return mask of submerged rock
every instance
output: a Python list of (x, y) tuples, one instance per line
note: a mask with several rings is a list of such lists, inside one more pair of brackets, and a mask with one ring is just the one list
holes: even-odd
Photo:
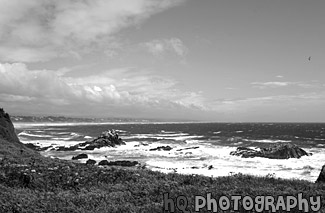
[(72, 160), (77, 160), (81, 159), (88, 158), (88, 155), (86, 154), (80, 154), (76, 156), (74, 156), (73, 155)]
[(316, 183), (323, 182), (321, 183), (325, 183), (325, 165), (323, 165), (320, 173), (316, 181)]
[(163, 151), (161, 150), (165, 151), (169, 151), (173, 148), (169, 146), (158, 146), (160, 147), (153, 148), (148, 151)]
[(95, 148), (110, 147), (114, 147), (117, 145), (125, 145), (125, 141), (124, 143), (121, 138), (119, 138), (118, 134), (113, 130), (111, 131), (106, 131), (102, 132), (100, 136), (93, 140), (80, 143), (73, 146), (68, 147), (62, 146), (58, 147), (57, 151), (66, 151), (85, 150), (94, 150)]
[(304, 150), (293, 144), (284, 144), (280, 143), (282, 144), (277, 144), (271, 147), (266, 148), (250, 149), (252, 148), (242, 147), (238, 147), (236, 151), (234, 151), (230, 152), (230, 155), (240, 156), (244, 158), (262, 157), (272, 159), (284, 159), (295, 158), (299, 158), (303, 156), (308, 156), (312, 154), (309, 154)]

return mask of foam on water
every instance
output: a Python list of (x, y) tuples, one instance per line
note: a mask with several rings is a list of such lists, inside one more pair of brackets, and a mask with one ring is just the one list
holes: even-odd
[[(263, 139), (249, 139), (241, 138), (240, 141), (236, 140), (230, 141), (217, 138), (221, 131), (215, 132), (211, 131), (212, 135), (207, 140), (205, 135), (195, 134), (191, 134), (187, 132), (162, 130), (158, 132), (150, 134), (135, 134), (121, 129), (117, 131), (125, 142), (126, 140), (126, 145), (89, 150), (68, 151), (60, 152), (48, 150), (41, 153), (46, 156), (55, 156), (60, 158), (69, 160), (74, 156), (81, 153), (87, 153), (89, 158), (97, 161), (104, 160), (136, 160), (147, 165), (150, 169), (166, 172), (175, 172), (185, 174), (199, 174), (209, 176), (225, 176), (236, 173), (249, 174), (263, 176), (271, 174), (277, 177), (286, 178), (297, 178), (312, 181), (316, 180), (325, 159), (324, 144), (317, 144), (318, 148), (303, 148), (308, 152), (314, 153), (312, 156), (305, 156), (299, 159), (293, 159), (281, 160), (261, 158), (243, 158), (236, 156), (230, 156), (230, 152), (236, 150), (235, 146), (250, 142), (268, 143), (291, 142), (291, 140), (271, 139), (267, 138)], [(25, 126), (18, 135), (20, 139), (23, 143), (33, 143), (41, 147), (54, 146), (71, 146), (92, 138), (87, 132), (82, 134), (71, 131), (67, 127), (35, 126)], [(150, 151), (150, 149), (169, 145), (172, 149), (169, 151)], [(235, 131), (235, 135), (244, 131)], [(88, 159), (83, 159), (82, 163)]]
[(81, 142), (79, 141), (75, 141), (57, 140), (35, 140), (31, 141), (29, 140), (25, 140), (20, 138), (20, 140), (21, 142), (26, 144), (27, 143), (31, 143), (38, 146), (42, 147), (46, 147), (51, 146), (54, 148), (54, 147), (63, 146), (72, 146), (77, 144)]
[(257, 142), (260, 143), (278, 143), (282, 142), (280, 143), (284, 143), (293, 142), (290, 140), (277, 140), (267, 139), (257, 140), (253, 140), (243, 139), (243, 141)]
[[(291, 179), (292, 178), (308, 180), (314, 182), (318, 176), (323, 163), (321, 159), (325, 159), (325, 153), (317, 153), (312, 156), (305, 156), (300, 159), (293, 159), (281, 160), (262, 158), (243, 158), (235, 156), (228, 156), (230, 150), (224, 151), (227, 149), (219, 149), (215, 152), (206, 148), (205, 153), (211, 156), (205, 158), (201, 158), (201, 160), (190, 161), (185, 159), (175, 159), (171, 161), (167, 159), (152, 159), (146, 162), (152, 169), (164, 172), (176, 172), (184, 174), (199, 174), (209, 176), (223, 176), (231, 174), (240, 173), (261, 176), (271, 175), (278, 177)], [(208, 169), (207, 165), (211, 165), (212, 169)]]
[(19, 132), (18, 136), (26, 136), (30, 137), (45, 138), (50, 138), (53, 136), (49, 135), (36, 134), (32, 134), (27, 131), (24, 131), (20, 133)]

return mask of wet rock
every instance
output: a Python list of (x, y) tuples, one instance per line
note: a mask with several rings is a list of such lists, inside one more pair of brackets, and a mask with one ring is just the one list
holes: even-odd
[(230, 155), (240, 156), (244, 158), (262, 157), (272, 159), (284, 159), (295, 158), (299, 158), (303, 156), (307, 156), (311, 155), (304, 150), (293, 144), (284, 143), (280, 143), (267, 148), (261, 148), (253, 149), (245, 147), (238, 147), (236, 151), (234, 151), (230, 152)]
[(324, 183), (325, 183), (325, 165), (323, 165), (320, 173), (316, 181), (316, 183), (321, 183), (319, 182)]
[(98, 165), (102, 166), (107, 165), (108, 165), (108, 161), (107, 160), (103, 160), (99, 162)]
[(95, 165), (96, 163), (96, 161), (92, 159), (88, 159), (90, 160), (87, 160), (86, 164), (89, 165)]
[(148, 150), (151, 151), (170, 151), (172, 148), (169, 146), (161, 146), (154, 148)]
[(72, 146), (68, 147), (62, 146), (58, 146), (60, 147), (57, 147), (56, 151), (75, 151), (79, 148), (76, 146)]
[(76, 156), (74, 156), (73, 155), (72, 160), (77, 160), (81, 159), (88, 158), (88, 155), (86, 154), (80, 154)]
[(95, 139), (77, 144), (73, 146), (67, 147), (62, 146), (58, 147), (57, 151), (66, 151), (85, 150), (94, 150), (95, 148), (110, 147), (114, 147), (118, 145), (125, 145), (125, 141), (124, 143), (121, 138), (120, 139), (118, 135), (114, 130), (110, 131), (111, 130), (102, 132), (100, 136)]
[(52, 148), (52, 146), (43, 147), (39, 146), (36, 145), (31, 143), (27, 143), (26, 145), (25, 143), (25, 146), (31, 149), (38, 151), (44, 151), (50, 148)]
[(193, 147), (189, 147), (181, 149), (176, 150), (176, 151), (180, 151), (192, 149), (198, 149), (199, 147), (200, 146), (197, 146)]

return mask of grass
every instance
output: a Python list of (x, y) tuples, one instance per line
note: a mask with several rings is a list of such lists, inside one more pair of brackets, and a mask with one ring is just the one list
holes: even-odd
[[(238, 174), (214, 178), (195, 175), (165, 174), (141, 168), (130, 168), (108, 167), (102, 168), (95, 166), (48, 158), (43, 157), (31, 150), (26, 149), (22, 152), (21, 147), (17, 147), (6, 141), (1, 139), (0, 144), (0, 212), (28, 212), (32, 213), (41, 212), (69, 212), (74, 213), (95, 212), (163, 212), (163, 194), (168, 192), (171, 199), (184, 194), (189, 200), (189, 210), (194, 213), (194, 195), (204, 196), (208, 193), (212, 193), (212, 198), (218, 198), (223, 195), (228, 196), (234, 195), (251, 196), (266, 195), (279, 196), (296, 195), (302, 192), (304, 197), (320, 195), (325, 195), (325, 184), (317, 184), (301, 180), (290, 180), (275, 178), (271, 175), (260, 177)], [(322, 196), (322, 208), (321, 212), (325, 212), (325, 196)], [(211, 212), (204, 208), (199, 212)], [(241, 208), (238, 212), (248, 212)], [(301, 212), (294, 209), (289, 212)], [(183, 212), (176, 208), (176, 212)]]

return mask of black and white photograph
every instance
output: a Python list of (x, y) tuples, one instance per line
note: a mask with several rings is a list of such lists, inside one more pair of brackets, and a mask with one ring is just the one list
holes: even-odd
[(325, 0), (85, 0), (0, 0), (0, 213), (83, 213), (252, 212), (325, 212)]

